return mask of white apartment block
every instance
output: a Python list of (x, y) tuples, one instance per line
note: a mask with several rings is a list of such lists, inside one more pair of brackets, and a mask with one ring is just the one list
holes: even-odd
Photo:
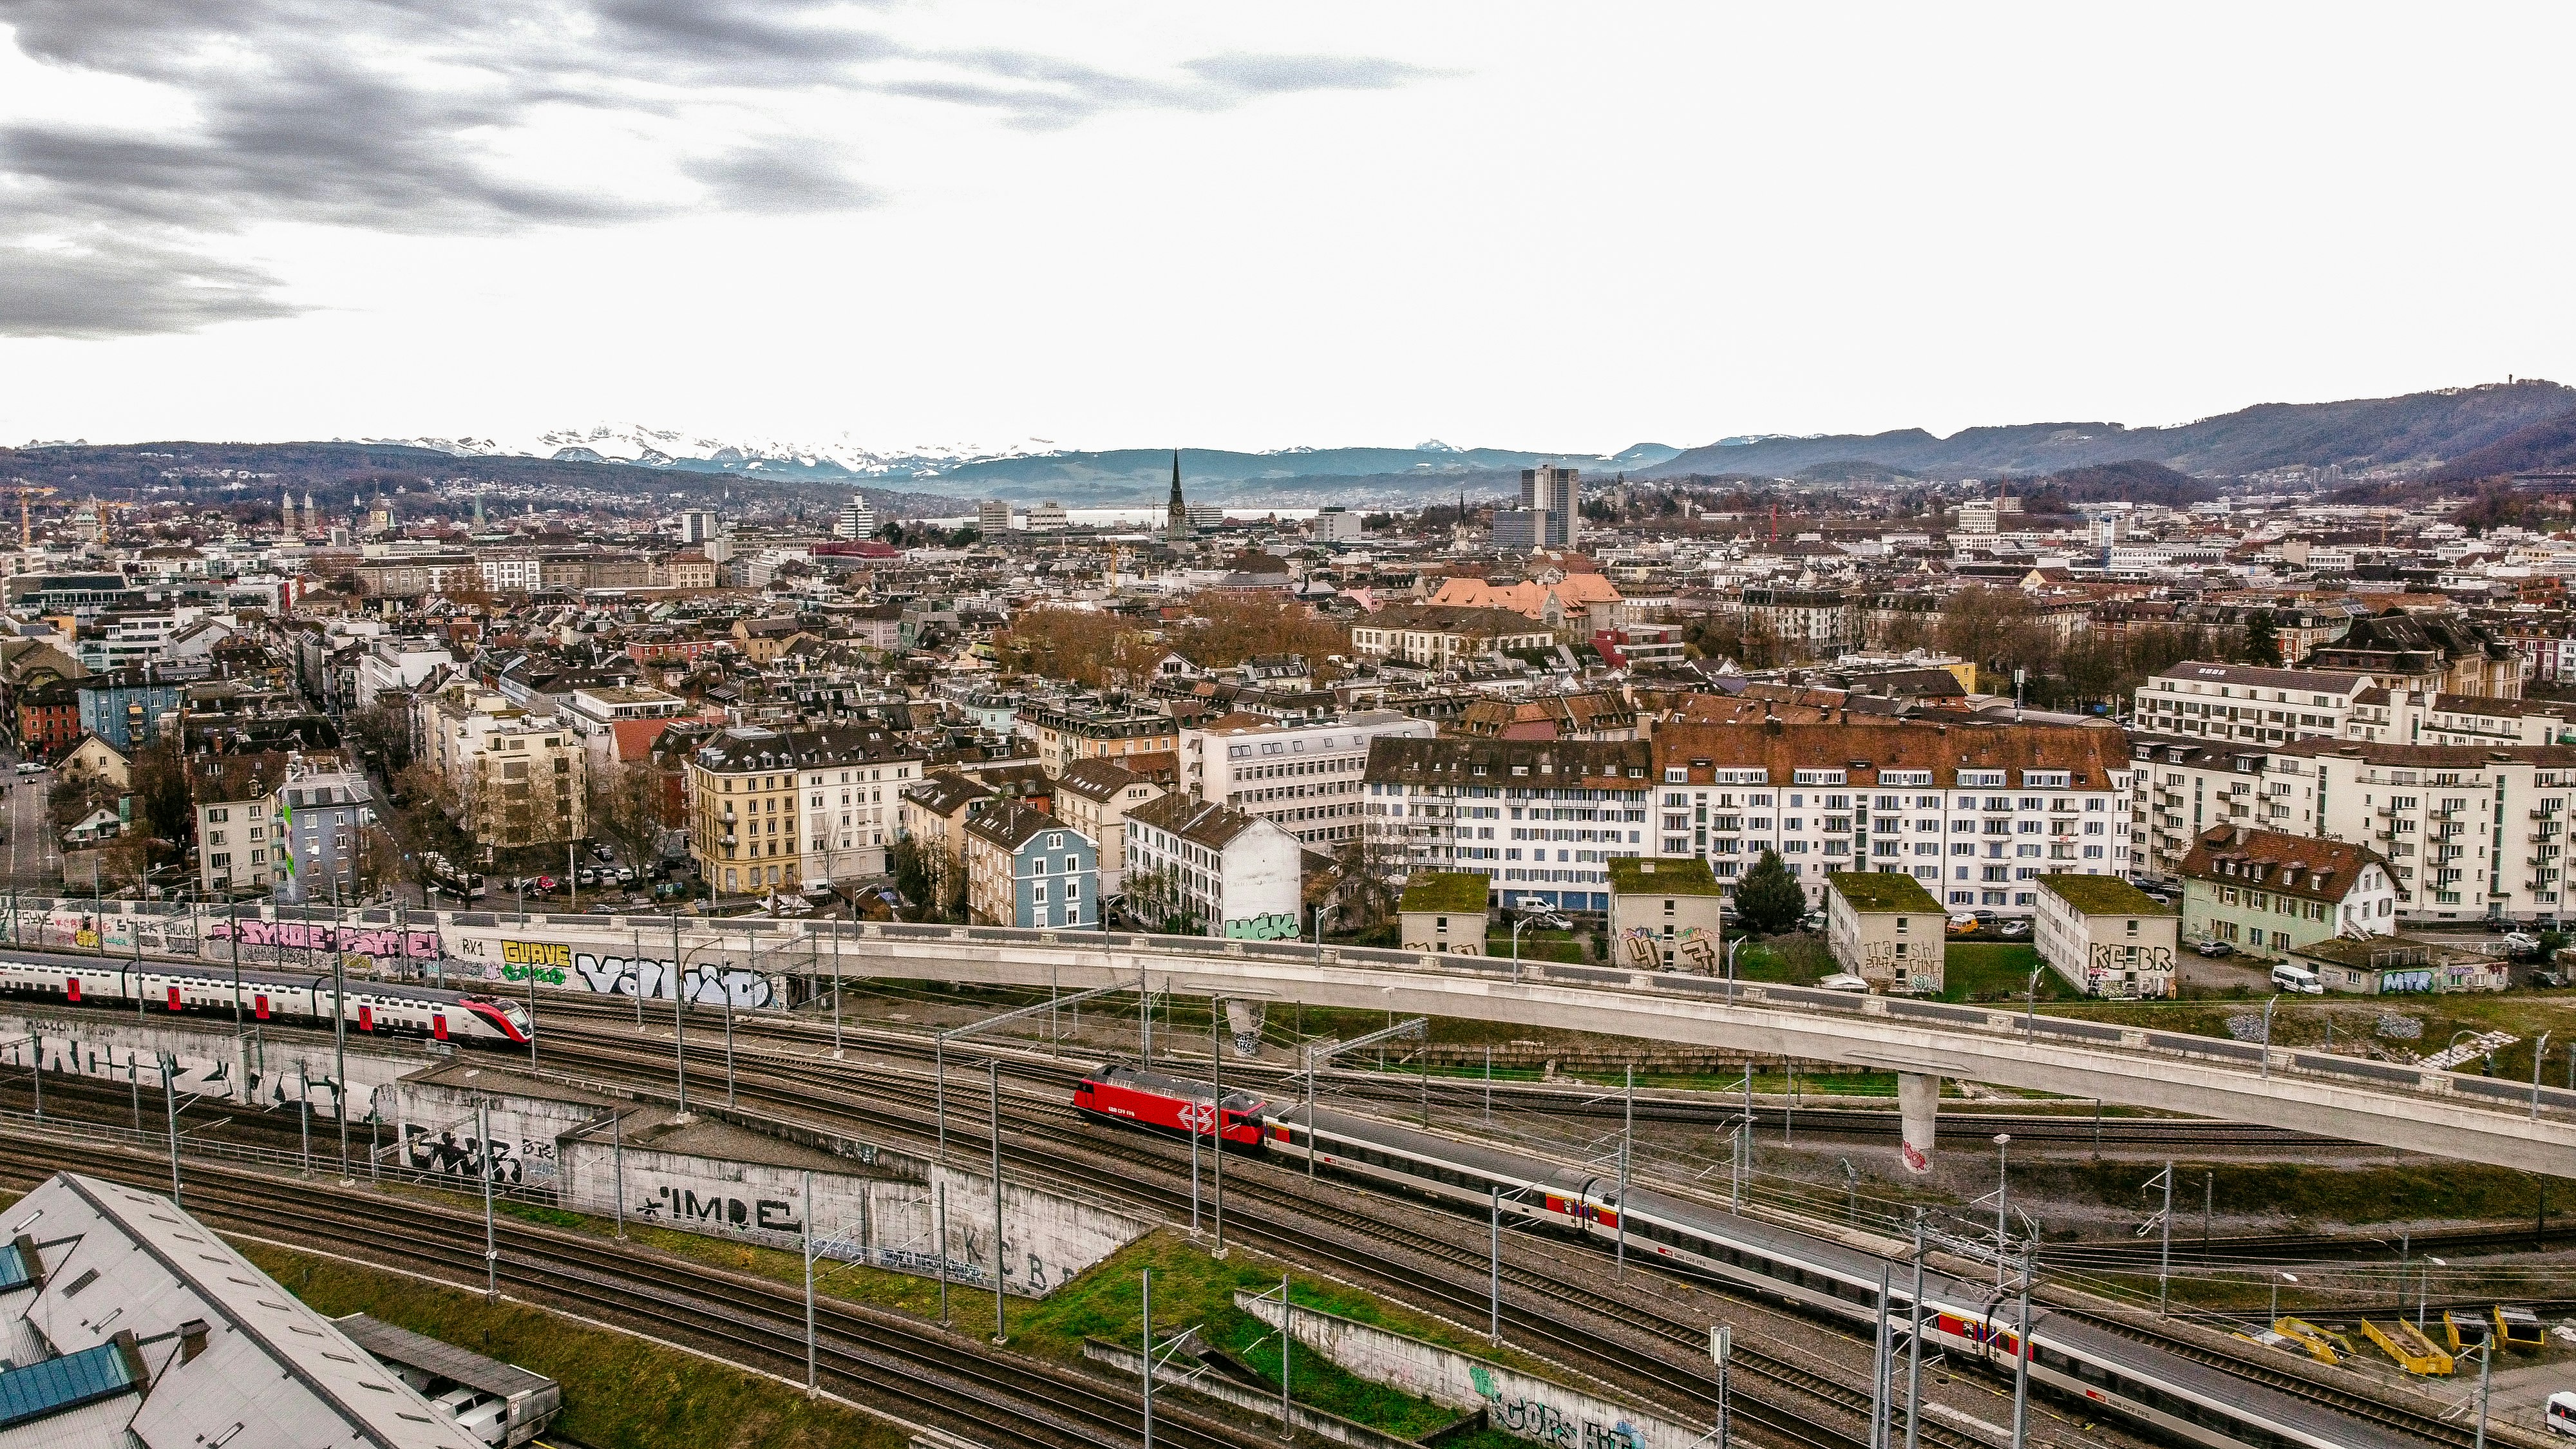
[(2395, 689), (2374, 688), (2359, 695), (2344, 733), (2346, 738), (2368, 742), (2449, 746), (2557, 744), (2569, 731), (2571, 707), (2561, 702), (2517, 698), (2501, 699), (2451, 694), (2432, 694), (2400, 687)]
[(533, 715), (471, 681), (461, 679), (415, 702), (415, 728), (424, 758), (448, 783), (460, 827), (480, 845), (508, 848), (576, 840), (586, 834), (586, 757), (580, 741), (552, 715)]
[(1371, 866), (1393, 881), (1423, 870), (1484, 874), (1505, 906), (1533, 897), (1560, 909), (1607, 912), (1609, 901), (1609, 859), (1653, 853), (1646, 842), (1650, 749), (1644, 742), (1605, 743), (1385, 736), (1371, 748), (1363, 820)]
[(2143, 683), (2135, 693), (2133, 729), (2156, 735), (2194, 738), (2216, 743), (2276, 744), (2300, 739), (2341, 737), (2360, 698), (2375, 682), (2366, 674), (2191, 662), (2174, 665)]
[(2190, 837), (2214, 825), (2238, 825), (2365, 845), (2387, 859), (2401, 893), (2400, 920), (2409, 923), (2558, 919), (2566, 915), (2566, 824), (2571, 793), (2576, 793), (2576, 746), (2432, 746), (2315, 740), (2264, 750), (2196, 751), (2183, 741), (2138, 741), (2140, 858), (2157, 874), (2173, 879)]
[(1730, 888), (1767, 850), (1776, 852), (1818, 906), (1830, 871), (1872, 871), (1909, 874), (1948, 909), (1984, 909), (2026, 915), (2038, 909), (2038, 878), (2051, 874), (2127, 875), (2132, 867), (2129, 816), (2132, 762), (2120, 754), (2119, 733), (2101, 728), (2030, 725), (1955, 726), (1879, 719), (1865, 724), (1668, 725), (1653, 738), (1655, 854), (1705, 856), (1722, 885)]
[(1274, 822), (1306, 846), (1327, 853), (1362, 836), (1361, 798), (1371, 743), (1379, 738), (1430, 738), (1437, 732), (1434, 724), (1393, 711), (1367, 711), (1326, 722), (1287, 722), (1239, 712), (1181, 730), (1179, 754), (1184, 793)]

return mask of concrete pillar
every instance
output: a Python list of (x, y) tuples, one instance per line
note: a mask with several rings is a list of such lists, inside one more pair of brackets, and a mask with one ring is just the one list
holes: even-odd
[(1939, 1094), (1942, 1079), (1936, 1075), (1900, 1072), (1898, 1093), (1901, 1121), (1901, 1160), (1908, 1173), (1923, 1175), (1930, 1171), (1930, 1154), (1934, 1144)]
[(1225, 1002), (1227, 1020), (1233, 1035), (1232, 1047), (1236, 1054), (1246, 1057), (1259, 1057), (1265, 1006), (1263, 1002), (1228, 997)]

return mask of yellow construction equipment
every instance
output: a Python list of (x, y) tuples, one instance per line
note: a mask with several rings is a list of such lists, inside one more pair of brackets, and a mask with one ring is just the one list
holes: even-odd
[(2385, 1325), (2365, 1319), (2361, 1325), (2363, 1334), (2409, 1373), (2424, 1376), (2450, 1376), (2454, 1371), (2453, 1359), (2434, 1345), (2421, 1331), (2401, 1320)]
[(2485, 1342), (2489, 1329), (2485, 1316), (2468, 1309), (2445, 1309), (2442, 1313), (2443, 1336), (2451, 1353), (2457, 1356), (2476, 1349)]
[(2338, 1363), (2338, 1354), (2327, 1333), (2302, 1318), (2284, 1316), (2273, 1323), (2273, 1330), (2320, 1363), (2331, 1365)]
[(2546, 1346), (2548, 1334), (2539, 1317), (2529, 1308), (2497, 1304), (2493, 1309), (2493, 1316), (2500, 1342), (2509, 1349), (2530, 1350)]

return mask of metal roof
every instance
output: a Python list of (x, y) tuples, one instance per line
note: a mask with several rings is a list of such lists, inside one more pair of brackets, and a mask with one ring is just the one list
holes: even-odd
[(0, 1431), (41, 1419), (125, 1392), (136, 1385), (138, 1377), (129, 1339), (102, 1344), (92, 1349), (21, 1366), (0, 1369)]

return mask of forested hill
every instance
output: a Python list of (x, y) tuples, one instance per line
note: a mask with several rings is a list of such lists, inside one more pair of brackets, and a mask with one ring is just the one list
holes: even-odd
[(2524, 381), (2322, 404), (2265, 404), (2169, 428), (2133, 428), (2107, 422), (2045, 423), (1965, 429), (1945, 439), (1916, 428), (1879, 434), (1766, 439), (1693, 448), (1642, 472), (1646, 477), (1731, 474), (1786, 478), (1817, 464), (1866, 462), (1934, 477), (2052, 474), (2074, 468), (2131, 460), (2151, 461), (2188, 474), (2232, 476), (2285, 466), (2380, 466), (2421, 462), (2428, 470), (2576, 409), (2576, 389), (2545, 381)]

